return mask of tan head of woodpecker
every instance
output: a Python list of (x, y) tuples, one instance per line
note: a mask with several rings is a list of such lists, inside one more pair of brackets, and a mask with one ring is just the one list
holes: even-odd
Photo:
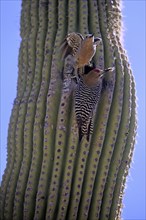
[[(101, 69), (87, 66), (87, 67), (85, 67), (85, 74), (81, 77), (83, 78), (83, 82), (89, 87), (93, 87), (96, 86), (100, 79), (101, 80), (107, 72), (113, 71), (113, 68), (112, 67), (102, 70)], [(88, 68), (88, 70), (86, 70), (86, 68)]]

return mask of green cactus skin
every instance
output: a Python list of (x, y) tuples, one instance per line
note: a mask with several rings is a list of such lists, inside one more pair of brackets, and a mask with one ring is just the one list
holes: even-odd
[[(17, 94), (12, 110), (8, 132), (7, 165), (3, 177), (1, 187), (0, 208), (2, 220), (26, 220), (55, 219), (60, 220), (69, 219), (73, 220), (78, 219), (121, 220), (122, 202), (126, 180), (132, 159), (136, 136), (137, 121), (136, 114), (136, 100), (135, 83), (126, 53), (121, 42), (122, 32), (121, 0), (58, 0), (33, 0), (27, 1), (23, 0), (22, 4), (20, 33), (22, 39), (19, 52), (19, 69), (17, 89)], [(79, 145), (78, 140), (78, 131), (74, 107), (74, 94), (75, 84), (63, 68), (65, 64), (61, 59), (59, 47), (67, 33), (78, 32), (84, 35), (90, 33), (102, 38), (102, 43), (98, 48), (93, 60), (98, 67), (102, 69), (114, 66), (115, 70), (111, 73), (107, 74), (105, 78), (106, 85), (101, 93), (101, 97), (94, 116), (94, 131), (88, 143), (85, 137)]]

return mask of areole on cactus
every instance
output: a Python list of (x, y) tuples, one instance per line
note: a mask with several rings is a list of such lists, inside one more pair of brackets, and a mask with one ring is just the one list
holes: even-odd
[[(17, 95), (13, 105), (8, 132), (7, 165), (3, 177), (1, 188), (1, 219), (14, 220), (66, 219), (86, 219), (115, 220), (121, 218), (122, 202), (126, 179), (131, 162), (134, 148), (137, 124), (136, 115), (136, 106), (135, 83), (125, 50), (121, 42), (122, 27), (121, 0), (33, 0), (27, 1), (23, 0), (22, 4), (20, 33), (22, 39), (19, 52), (19, 69), (17, 89)], [(102, 90), (100, 95), (100, 99), (93, 118), (94, 125), (93, 132), (89, 141), (84, 136), (79, 144), (78, 139), (78, 127), (75, 112), (74, 83), (68, 74), (64, 78), (65, 63), (61, 58), (60, 45), (67, 33), (78, 32), (84, 36), (91, 33), (103, 40), (97, 48), (93, 61), (98, 68), (103, 69), (114, 67), (114, 71), (106, 75)]]

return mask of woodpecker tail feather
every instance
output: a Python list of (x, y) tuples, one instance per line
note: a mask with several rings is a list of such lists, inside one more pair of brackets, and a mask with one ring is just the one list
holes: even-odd
[(86, 138), (89, 143), (90, 137), (90, 136), (93, 132), (93, 122), (91, 118), (88, 126), (87, 135), (87, 137)]
[(89, 143), (90, 137), (90, 136), (93, 132), (93, 122), (91, 118), (88, 125), (88, 126), (87, 128), (87, 124), (84, 124), (83, 126), (82, 121), (81, 119), (79, 123), (78, 122), (79, 136), (79, 143), (80, 143), (84, 135), (86, 135), (86, 139)]
[(81, 141), (83, 136), (82, 127), (82, 122), (81, 117), (79, 120), (78, 118), (78, 122), (79, 136), (79, 144)]
[(91, 121), (90, 122), (88, 128), (86, 139), (89, 143), (90, 136), (90, 133)]
[(79, 143), (80, 143), (83, 137), (82, 129), (83, 128), (79, 127)]

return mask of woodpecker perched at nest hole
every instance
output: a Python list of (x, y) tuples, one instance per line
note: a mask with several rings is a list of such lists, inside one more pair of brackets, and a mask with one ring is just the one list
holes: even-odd
[(93, 113), (98, 102), (99, 102), (101, 90), (102, 88), (102, 80), (104, 76), (107, 72), (113, 71), (114, 68), (108, 68), (103, 70), (93, 67), (89, 66), (85, 67), (85, 72), (80, 79), (77, 85), (75, 93), (75, 110), (76, 116), (79, 132), (79, 142), (81, 141), (83, 136), (86, 135), (86, 138), (88, 142), (90, 138), (90, 136), (93, 132), (93, 123), (92, 119), (93, 117)]

